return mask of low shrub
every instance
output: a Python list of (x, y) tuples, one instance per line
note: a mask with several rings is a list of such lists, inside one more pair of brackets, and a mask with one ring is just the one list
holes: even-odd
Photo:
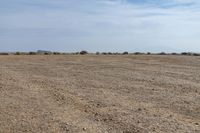
[(124, 55), (128, 55), (130, 53), (126, 52), (121, 53)]
[(5, 52), (1, 52), (0, 55), (9, 55), (9, 53)]
[(112, 55), (114, 53), (108, 52), (108, 55)]
[(35, 52), (29, 52), (29, 55), (37, 55), (37, 53)]
[(178, 53), (171, 53), (171, 55), (178, 55)]
[(182, 52), (181, 55), (189, 55), (188, 52)]
[(53, 53), (49, 52), (45, 52), (44, 55), (51, 55)]
[(200, 56), (200, 53), (193, 53), (193, 56)]
[(164, 52), (160, 52), (162, 53), (158, 53), (158, 55), (168, 55)]
[(16, 52), (15, 55), (22, 55), (24, 53), (18, 52)]
[(54, 55), (59, 55), (63, 53), (57, 52), (53, 52)]
[(86, 51), (81, 51), (80, 53), (81, 55), (85, 55), (89, 53)]
[(105, 52), (103, 52), (102, 55), (107, 55), (107, 53)]
[(133, 53), (136, 55), (142, 55), (144, 53), (138, 52)]

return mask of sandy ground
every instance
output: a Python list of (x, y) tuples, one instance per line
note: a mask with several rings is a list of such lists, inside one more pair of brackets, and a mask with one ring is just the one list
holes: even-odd
[(29, 133), (200, 133), (200, 57), (174, 56), (151, 56), (140, 55), (118, 56), (89, 55), (83, 56), (75, 55), (41, 56), (38, 55), (34, 56), (0, 56), (0, 133), (20, 133), (24, 132)]

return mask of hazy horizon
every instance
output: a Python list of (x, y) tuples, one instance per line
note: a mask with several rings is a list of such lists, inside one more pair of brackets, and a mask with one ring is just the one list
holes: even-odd
[(0, 0), (0, 51), (8, 52), (21, 51), (31, 51), (44, 50), (66, 52), (74, 52), (84, 50), (92, 52), (121, 52), (125, 51), (132, 52), (195, 52), (200, 52), (200, 37), (199, 39), (200, 30), (200, 2), (193, 0), (84, 0), (56, 0), (36, 0), (32, 1), (22, 0)]

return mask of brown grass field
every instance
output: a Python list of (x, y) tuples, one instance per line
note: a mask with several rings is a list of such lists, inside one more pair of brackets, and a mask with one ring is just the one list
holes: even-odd
[(200, 57), (189, 56), (155, 55), (98, 55), (46, 55), (32, 55), (34, 56), (22, 55), (17, 56), (13, 55), (5, 56), (0, 56), (0, 133), (94, 133), (200, 133)]

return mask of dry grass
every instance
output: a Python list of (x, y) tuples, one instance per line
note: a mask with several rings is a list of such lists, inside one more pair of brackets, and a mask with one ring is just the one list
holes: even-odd
[(200, 58), (191, 56), (143, 55), (109, 56), (97, 55), (87, 55), (83, 56), (77, 55), (60, 55), (56, 56), (52, 55), (44, 56), (37, 55), (33, 56), (26, 56), (22, 55), (18, 56), (0, 56), (0, 133), (19, 133), (24, 132), (43, 133), (68, 132), (107, 133), (200, 133)]

